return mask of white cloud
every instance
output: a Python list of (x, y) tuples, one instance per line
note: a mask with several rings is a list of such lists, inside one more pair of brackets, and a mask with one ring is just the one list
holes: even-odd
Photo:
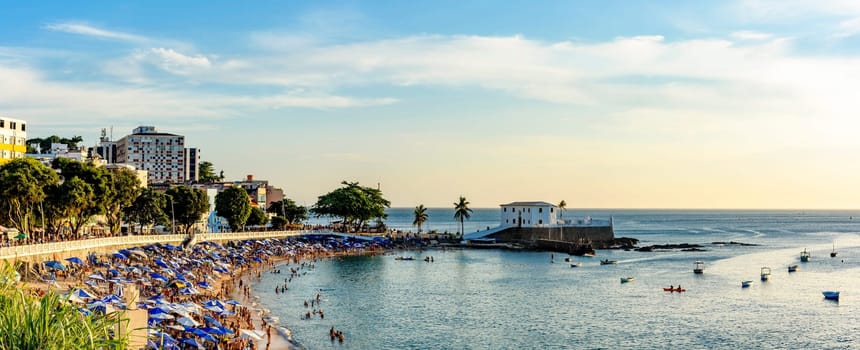
[(739, 31), (731, 33), (732, 37), (739, 40), (765, 40), (770, 39), (774, 36), (769, 33), (758, 32), (754, 31), (748, 31)]
[(143, 36), (117, 31), (112, 31), (96, 27), (85, 23), (65, 22), (47, 24), (44, 28), (49, 30), (94, 37), (139, 43), (143, 43), (153, 41), (149, 38)]

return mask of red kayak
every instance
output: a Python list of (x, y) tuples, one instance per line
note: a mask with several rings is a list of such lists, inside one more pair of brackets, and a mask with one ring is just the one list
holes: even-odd
[(685, 292), (686, 290), (687, 289), (677, 288), (664, 288), (662, 289), (666, 292)]

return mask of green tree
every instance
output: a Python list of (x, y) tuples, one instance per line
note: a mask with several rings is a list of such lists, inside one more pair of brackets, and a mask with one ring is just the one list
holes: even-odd
[(114, 189), (112, 184), (111, 175), (107, 169), (103, 167), (97, 167), (91, 163), (80, 162), (66, 158), (56, 158), (53, 162), (53, 168), (58, 170), (66, 181), (76, 177), (82, 179), (87, 185), (91, 186), (96, 199), (86, 203), (80, 203), (83, 207), (79, 214), (72, 221), (72, 229), (75, 234), (79, 234), (81, 229), (93, 216), (98, 215), (105, 214), (107, 207), (114, 195)]
[(274, 216), (276, 217), (272, 217), (271, 221), (272, 225), (275, 229), (282, 230), (283, 230), (286, 225), (289, 222), (284, 217), (280, 216)]
[(137, 223), (140, 227), (140, 232), (143, 232), (144, 227), (148, 227), (156, 224), (167, 225), (170, 221), (170, 219), (163, 209), (167, 207), (169, 199), (166, 194), (147, 188), (142, 190), (140, 194), (135, 199), (130, 206), (123, 207), (126, 221)]
[(62, 227), (67, 225), (71, 228), (74, 235), (78, 236), (81, 228), (87, 219), (85, 212), (92, 204), (96, 199), (92, 186), (91, 186), (79, 177), (73, 177), (59, 185), (49, 186), (48, 193), (46, 197), (45, 206), (46, 226), (55, 233)]
[(223, 181), (223, 170), (219, 175), (215, 175), (214, 164), (208, 161), (203, 161), (199, 163), (198, 177), (200, 182), (206, 183), (210, 183), (214, 182)]
[(140, 182), (136, 175), (131, 170), (124, 168), (120, 168), (110, 173), (110, 183), (112, 187), (111, 196), (106, 199), (106, 219), (112, 233), (120, 233), (123, 215), (123, 209), (131, 206), (134, 201), (141, 193)]
[(182, 233), (191, 234), (193, 226), (209, 211), (209, 204), (208, 197), (205, 191), (197, 189), (193, 189), (187, 186), (178, 186), (170, 189), (166, 192), (168, 199), (164, 209), (164, 213), (169, 213), (172, 217)]
[(262, 226), (266, 225), (269, 221), (269, 219), (265, 212), (261, 209), (257, 207), (252, 207), (248, 218), (246, 224), (250, 226)]
[(235, 232), (244, 227), (251, 213), (251, 206), (247, 191), (239, 187), (230, 187), (217, 194), (215, 198), (215, 206), (216, 214), (228, 220), (231, 230)]
[(20, 157), (0, 166), (0, 223), (16, 228), (29, 236), (32, 224), (30, 219), (36, 210), (44, 217), (41, 204), (46, 197), (45, 189), (49, 186), (57, 184), (59, 178), (55, 172), (34, 159)]
[(423, 223), (427, 221), (429, 217), (427, 213), (427, 208), (425, 208), (423, 204), (418, 205), (420, 206), (415, 207), (413, 214), (414, 214), (414, 219), (412, 224), (418, 226), (418, 233), (420, 234)]
[(297, 205), (293, 199), (285, 198), (281, 201), (272, 202), (267, 209), (267, 212), (273, 214), (282, 216), (291, 224), (298, 223), (308, 219), (308, 210), (306, 207)]
[(469, 203), (464, 196), (460, 196), (458, 202), (454, 203), (454, 208), (455, 212), (453, 217), (460, 222), (460, 235), (464, 234), (464, 220), (469, 219), (473, 209), (468, 208)]
[(360, 229), (367, 221), (376, 218), (381, 220), (386, 218), (385, 208), (390, 207), (390, 202), (384, 198), (380, 190), (368, 187), (362, 187), (356, 182), (351, 182), (342, 181), (344, 186), (326, 194), (318, 197), (318, 200), (311, 210), (312, 213), (318, 216), (326, 216), (343, 218), (344, 229), (351, 225), (356, 229)]

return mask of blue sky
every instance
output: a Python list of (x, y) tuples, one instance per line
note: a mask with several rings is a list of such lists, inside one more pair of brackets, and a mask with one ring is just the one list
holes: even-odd
[(857, 208), (859, 164), (850, 161), (860, 147), (856, 84), (860, 76), (860, 4), (853, 1), (739, 0), (705, 2), (633, 1), (445, 1), (405, 2), (401, 1), (97, 2), (70, 5), (65, 2), (0, 2), (0, 115), (28, 120), (30, 137), (80, 134), (93, 145), (101, 128), (112, 126), (117, 139), (138, 125), (154, 125), (163, 131), (180, 133), (231, 179), (253, 174), (285, 189), (288, 195), (307, 205), (345, 179), (381, 186), (395, 206), (447, 206), (462, 193), (475, 205), (489, 207), (516, 200), (565, 200), (573, 207), (770, 208)]

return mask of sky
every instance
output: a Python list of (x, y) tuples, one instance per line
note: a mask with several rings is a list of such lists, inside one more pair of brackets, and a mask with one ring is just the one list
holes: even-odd
[(233, 180), (251, 174), (285, 190), (286, 195), (307, 206), (345, 180), (381, 188), (394, 207), (450, 207), (462, 194), (477, 208), (521, 200), (566, 201), (569, 208), (769, 208), (812, 209), (860, 208), (860, 2), (839, 0), (613, 1), (173, 1), (27, 2), (0, 0), (0, 115), (28, 121), (28, 137), (81, 135), (89, 147), (96, 143), (101, 128), (111, 129), (116, 140), (140, 125), (154, 125), (161, 131), (185, 135), (187, 146), (200, 148), (202, 157)]

